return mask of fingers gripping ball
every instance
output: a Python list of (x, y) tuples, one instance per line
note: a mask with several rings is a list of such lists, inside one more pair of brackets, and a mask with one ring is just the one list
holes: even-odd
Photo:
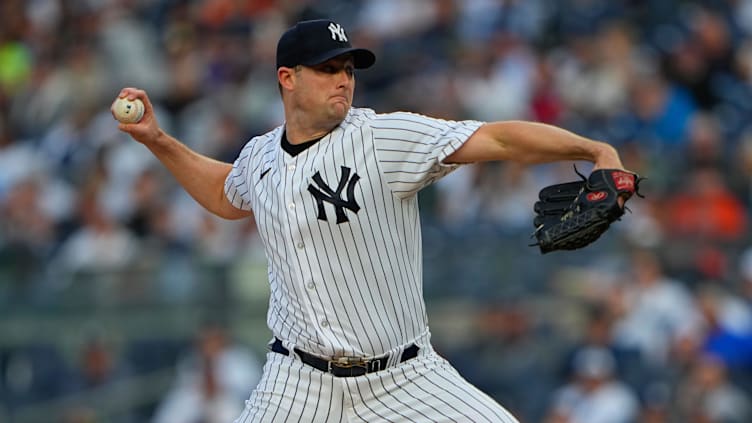
[(145, 108), (143, 102), (139, 99), (129, 100), (126, 98), (117, 98), (113, 103), (111, 109), (115, 118), (120, 122), (125, 123), (135, 123), (140, 121), (143, 116)]

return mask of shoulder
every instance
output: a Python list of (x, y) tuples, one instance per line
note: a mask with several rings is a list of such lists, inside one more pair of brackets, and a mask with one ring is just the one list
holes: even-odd
[(459, 128), (472, 121), (457, 121), (433, 117), (418, 113), (406, 111), (396, 111), (394, 112), (375, 114), (373, 127), (378, 128), (391, 129), (412, 131), (420, 133), (435, 134), (438, 132), (450, 131), (454, 128)]
[(242, 150), (250, 151), (249, 150), (253, 151), (266, 150), (271, 146), (278, 145), (283, 131), (284, 126), (280, 125), (266, 133), (252, 137), (249, 141), (247, 141)]
[(358, 124), (356, 123), (368, 123), (376, 125), (380, 125), (387, 124), (391, 122), (401, 122), (406, 124), (417, 123), (417, 124), (435, 122), (441, 122), (442, 120), (417, 113), (405, 111), (398, 111), (378, 113), (372, 109), (368, 108), (360, 108), (352, 107), (344, 123)]
[(375, 118), (376, 114), (372, 109), (367, 108), (363, 108), (351, 107), (347, 115), (340, 125), (343, 129), (353, 128), (357, 128), (365, 126), (369, 126)]
[(240, 151), (235, 161), (235, 165), (237, 166), (243, 163), (248, 166), (252, 163), (263, 160), (275, 151), (275, 147), (279, 147), (279, 141), (281, 137), (283, 126), (279, 126), (262, 135), (255, 136), (246, 142)]
[(284, 125), (280, 125), (264, 134), (252, 138), (250, 142), (254, 142), (265, 145), (268, 144), (272, 144), (278, 141), (281, 137), (284, 130)]
[(391, 123), (414, 124), (424, 124), (428, 122), (437, 121), (437, 119), (417, 113), (406, 111), (393, 111), (395, 112), (381, 113), (374, 113), (376, 121), (380, 123)]

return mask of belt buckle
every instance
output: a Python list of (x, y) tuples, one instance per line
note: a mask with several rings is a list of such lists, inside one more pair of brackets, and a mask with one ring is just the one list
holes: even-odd
[[(333, 359), (328, 362), (328, 370), (331, 374), (332, 366), (336, 366), (342, 368), (348, 368), (359, 367), (363, 368), (368, 372), (372, 371), (369, 366), (373, 361), (369, 359), (358, 357), (338, 357)], [(380, 368), (380, 362), (379, 365)]]
[(371, 360), (359, 357), (337, 357), (329, 362), (330, 369), (333, 364), (339, 367), (347, 368), (356, 367), (367, 367), (370, 361)]

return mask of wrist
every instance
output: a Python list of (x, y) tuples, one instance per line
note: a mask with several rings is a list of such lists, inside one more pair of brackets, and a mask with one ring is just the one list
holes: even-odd
[(176, 140), (168, 134), (163, 130), (159, 128), (154, 135), (150, 144), (155, 147), (160, 148), (165, 148), (170, 146)]
[(175, 149), (176, 144), (180, 143), (174, 138), (160, 128), (150, 136), (148, 137), (148, 141), (143, 142), (144, 145), (156, 155), (160, 156), (163, 154), (168, 154)]
[(598, 142), (597, 141), (593, 156), (594, 169), (600, 168), (607, 169), (624, 169), (617, 151), (612, 145), (604, 142)]

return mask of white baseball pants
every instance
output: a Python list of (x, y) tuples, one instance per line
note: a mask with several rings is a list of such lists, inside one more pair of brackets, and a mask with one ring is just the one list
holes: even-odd
[(450, 364), (430, 347), (421, 347), (417, 357), (380, 371), (356, 377), (337, 377), (314, 368), (300, 361), (295, 354), (288, 356), (273, 352), (268, 352), (262, 378), (246, 403), (246, 407), (235, 423), (278, 422), (467, 422), (477, 423), (484, 422), (519, 423), (516, 419), (498, 403), (466, 381)]

